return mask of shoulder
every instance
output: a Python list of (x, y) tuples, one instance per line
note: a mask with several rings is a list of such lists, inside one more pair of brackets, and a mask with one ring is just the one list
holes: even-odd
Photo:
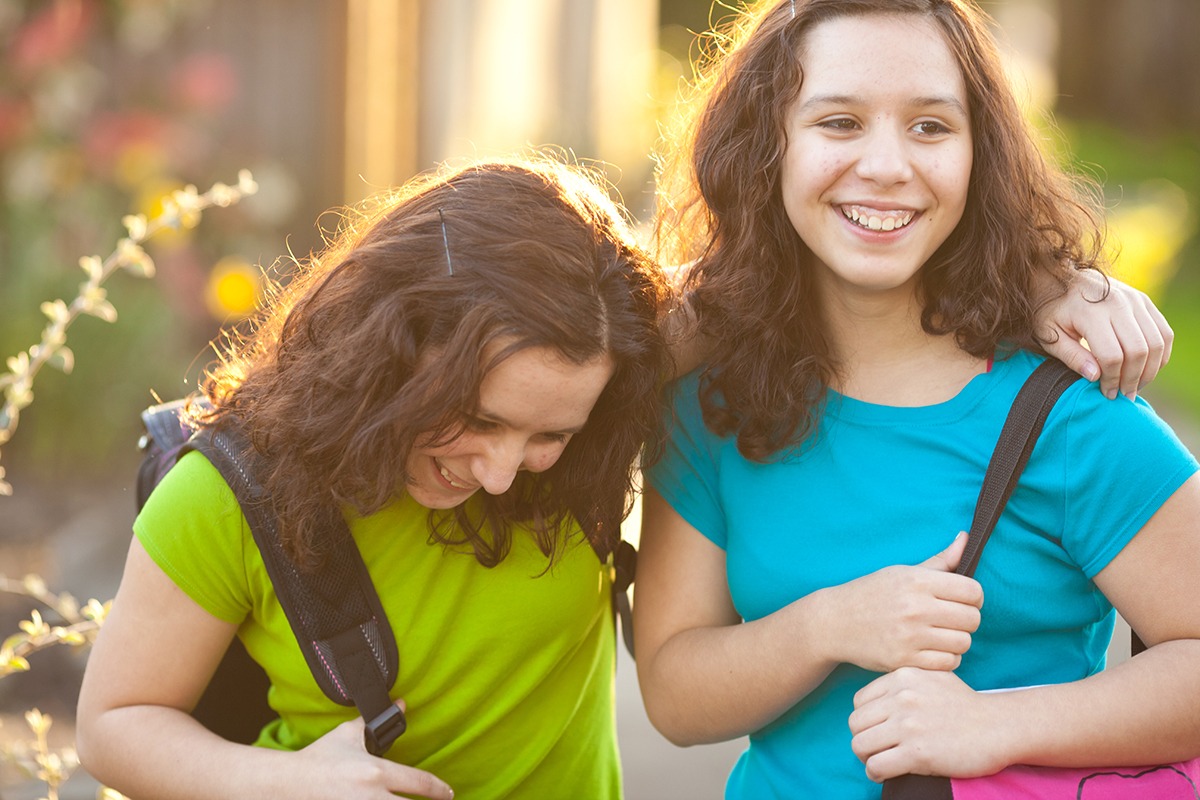
[(666, 395), (670, 408), (678, 415), (690, 416), (700, 411), (699, 396), (703, 367), (698, 367), (668, 383), (666, 389)]
[(159, 567), (182, 589), (208, 611), (218, 617), (230, 621), (242, 620), (248, 607), (247, 559), (255, 556), (257, 551), (236, 498), (216, 468), (199, 452), (188, 452), (173, 466), (152, 493), (134, 523), (134, 532), (142, 546)]
[(150, 495), (139, 517), (155, 518), (176, 513), (202, 513), (208, 516), (223, 516), (240, 512), (235, 495), (215, 466), (200, 452), (192, 451), (184, 454), (166, 474)]

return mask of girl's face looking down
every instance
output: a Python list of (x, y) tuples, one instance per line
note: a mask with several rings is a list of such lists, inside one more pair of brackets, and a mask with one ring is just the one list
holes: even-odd
[[(542, 472), (556, 463), (574, 434), (580, 432), (615, 369), (607, 355), (582, 364), (572, 363), (552, 348), (530, 347), (513, 353), (485, 375), (480, 388), (479, 409), (466, 423), (460, 435), (439, 447), (418, 440), (409, 457), (407, 491), (419, 504), (432, 509), (448, 509), (459, 505), (480, 489), (494, 495), (506, 492), (518, 471)], [(496, 343), (490, 350), (498, 350), (504, 343)]]
[(814, 27), (804, 39), (800, 60), (803, 72), (801, 90), (786, 118), (787, 147), (781, 176), (784, 206), (792, 225), (817, 258), (818, 280), (825, 291), (886, 292), (900, 288), (911, 291), (915, 275), (955, 228), (964, 213), (972, 164), (972, 138), (965, 84), (958, 65), (935, 23), (901, 14), (833, 18)]

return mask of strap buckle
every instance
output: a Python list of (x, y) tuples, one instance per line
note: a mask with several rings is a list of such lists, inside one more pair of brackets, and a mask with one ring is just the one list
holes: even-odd
[(397, 704), (391, 704), (385, 711), (366, 723), (364, 731), (364, 743), (367, 751), (371, 754), (377, 756), (383, 756), (401, 734), (405, 732), (407, 725), (404, 713)]

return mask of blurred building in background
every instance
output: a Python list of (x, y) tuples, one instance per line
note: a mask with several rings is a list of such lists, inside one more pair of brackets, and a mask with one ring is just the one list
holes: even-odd
[(311, 198), (307, 211), (355, 201), (449, 158), (510, 153), (531, 146), (556, 145), (570, 150), (578, 158), (612, 164), (611, 180), (640, 189), (650, 174), (648, 155), (655, 133), (658, 8), (643, 0), (287, 0), (208, 0), (203, 20), (180, 38), (183, 47), (221, 51), (235, 66), (240, 86), (232, 114), (238, 121), (228, 148), (258, 153), (291, 172), (290, 180)]

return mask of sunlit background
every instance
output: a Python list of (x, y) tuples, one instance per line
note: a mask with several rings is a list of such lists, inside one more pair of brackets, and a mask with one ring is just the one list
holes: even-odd
[[(261, 269), (289, 252), (303, 257), (337, 222), (336, 209), (450, 159), (554, 145), (584, 162), (599, 164), (637, 220), (648, 220), (653, 201), (651, 152), (660, 121), (689, 71), (695, 33), (729, 12), (704, 0), (81, 0), (0, 0), (0, 358), (35, 344), (45, 320), (38, 305), (77, 290), (79, 256), (110, 252), (128, 212), (153, 214), (159, 198), (182, 185), (234, 181), (240, 167), (252, 170), (261, 191), (235, 207), (207, 212), (199, 227), (159, 238), (148, 248), (159, 268), (152, 282), (118, 276), (108, 285), (118, 322), (83, 319), (71, 332), (74, 373), (42, 372), (15, 438), (1, 452), (14, 498), (0, 497), (0, 574), (38, 573), (81, 597), (111, 597), (129, 535), (139, 410), (158, 397), (173, 399), (194, 387), (218, 327), (251, 312), (261, 293)], [(1117, 274), (1152, 294), (1179, 334), (1174, 361), (1148, 394), (1181, 429), (1192, 429), (1200, 406), (1200, 47), (1200, 3), (1195, 0), (998, 0), (982, 4), (994, 17), (1029, 112), (1059, 154), (1103, 183)], [(15, 713), (35, 704), (68, 718), (78, 683), (79, 657), (46, 653), (35, 671), (0, 682), (0, 743), (24, 726)], [(662, 784), (630, 786), (630, 798), (720, 795), (670, 794), (694, 767), (668, 766)], [(27, 614), (27, 606), (0, 597), (0, 638)], [(11, 800), (28, 786), (0, 767), (0, 797)]]

